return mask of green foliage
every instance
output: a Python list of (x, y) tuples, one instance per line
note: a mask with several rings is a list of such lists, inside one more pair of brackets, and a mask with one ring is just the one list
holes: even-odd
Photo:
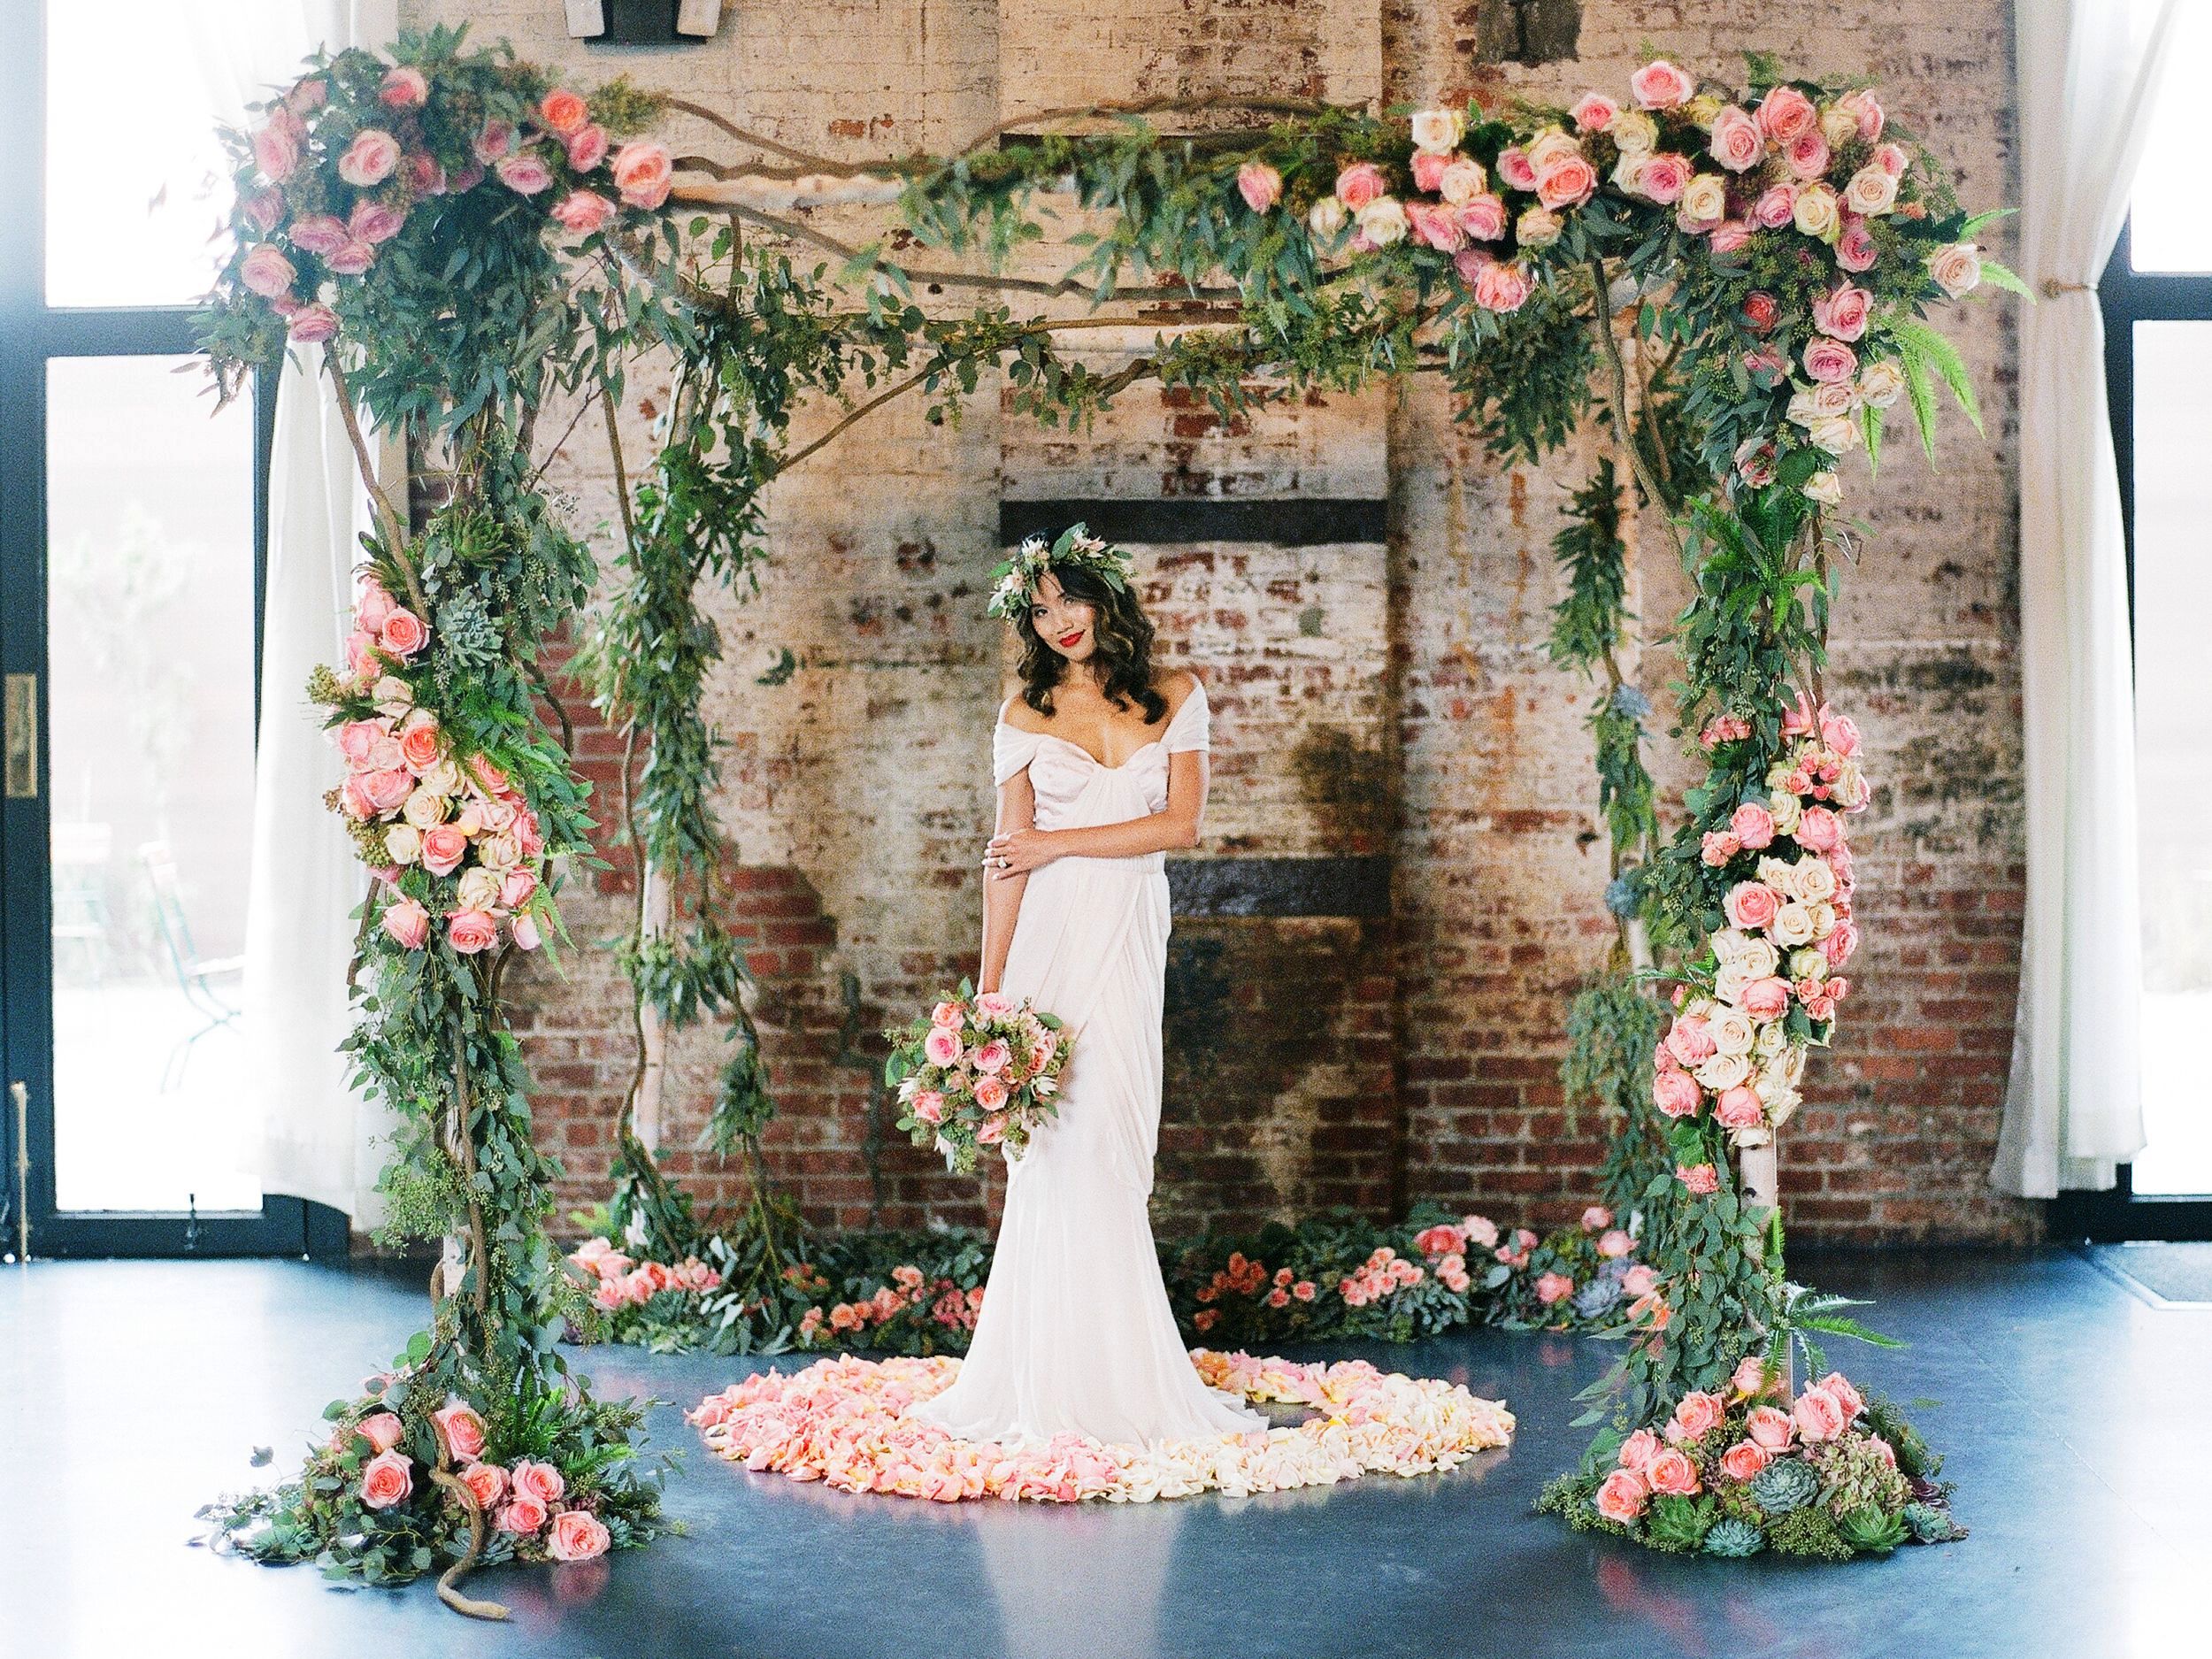
[(1599, 1532), (1624, 1537), (1633, 1535), (1632, 1528), (1607, 1518), (1598, 1511), (1592, 1498), (1598, 1482), (1572, 1472), (1555, 1477), (1543, 1487), (1533, 1505), (1536, 1513), (1556, 1516), (1576, 1532)]
[(1940, 1472), (1945, 1458), (1934, 1451), (1917, 1430), (1905, 1419), (1898, 1407), (1886, 1397), (1870, 1394), (1865, 1401), (1865, 1415), (1871, 1429), (1893, 1449), (1899, 1471), (1908, 1478), (1933, 1481)]
[(1870, 1436), (1854, 1433), (1805, 1450), (1805, 1459), (1820, 1475), (1823, 1481), (1822, 1500), (1840, 1521), (1851, 1513), (1870, 1509), (1892, 1516), (1909, 1500), (1910, 1489), (1906, 1477), (1893, 1465), (1883, 1442)]
[(1855, 1553), (1855, 1547), (1843, 1537), (1836, 1523), (1824, 1509), (1810, 1505), (1795, 1509), (1771, 1520), (1766, 1531), (1770, 1544), (1778, 1555), (1807, 1559), (1836, 1562), (1849, 1561)]

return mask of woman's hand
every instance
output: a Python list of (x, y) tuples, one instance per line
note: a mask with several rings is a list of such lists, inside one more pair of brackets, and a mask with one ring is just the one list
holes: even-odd
[(1025, 874), (1054, 861), (1060, 855), (1056, 849), (1057, 833), (1033, 828), (1021, 828), (994, 836), (987, 845), (984, 865), (988, 876), (1000, 879)]

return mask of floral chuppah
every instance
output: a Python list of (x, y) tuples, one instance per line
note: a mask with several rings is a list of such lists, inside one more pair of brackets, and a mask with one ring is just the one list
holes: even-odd
[[(1668, 1084), (1648, 1083), (1647, 1023), (1630, 976), (1578, 1005), (1570, 1069), (1623, 1114), (1616, 1159), (1656, 1283), (1631, 1301), (1617, 1430), (1593, 1446), (1594, 1463), (1730, 1377), (1742, 1356), (1848, 1324), (1784, 1280), (1770, 1187), (1741, 1188), (1728, 1153), (1786, 1116), (1805, 1053), (1829, 1033), (1850, 935), (1838, 897), (1849, 865), (1800, 832), (1851, 802), (1820, 684), (1843, 455), (1878, 446), (1886, 408), (1904, 401), (1930, 444), (1936, 379), (1971, 403), (1957, 354), (1922, 315), (1990, 274), (1938, 167), (1892, 131), (1871, 93), (1793, 80), (1756, 60), (1742, 99), (1660, 62), (1637, 72), (1629, 101), (1424, 112), (1413, 123), (1279, 100), (1274, 126), (1175, 139), (1129, 119), (1110, 132), (857, 165), (795, 153), (714, 119), (764, 162), (678, 167), (642, 131), (662, 104), (619, 82), (584, 96), (442, 30), (318, 65), (241, 142), (237, 243), (206, 336), (227, 390), (288, 348), (320, 345), (346, 406), (450, 467), (447, 498), (418, 526), (380, 494), (357, 658), (315, 687), (361, 754), (341, 795), (376, 879), (362, 913), (356, 1058), (410, 1125), (386, 1184), (401, 1229), (459, 1241), (436, 1286), (436, 1323), (381, 1394), (334, 1408), (342, 1425), (399, 1417), (410, 1485), (352, 1466), (363, 1436), (318, 1453), (300, 1482), (225, 1513), (245, 1547), (388, 1578), (483, 1557), (487, 1515), (435, 1414), (458, 1402), (483, 1421), (488, 1468), (555, 1463), (567, 1499), (627, 1542), (657, 1525), (649, 1489), (625, 1470), (634, 1424), (559, 1377), (554, 1340), (580, 1294), (559, 1275), (541, 1230), (549, 1166), (532, 1144), (519, 1051), (500, 1013), (500, 976), (514, 951), (552, 940), (560, 856), (588, 848), (585, 793), (544, 716), (543, 645), (584, 603), (591, 562), (541, 493), (532, 455), (538, 409), (557, 392), (615, 403), (630, 353), (672, 348), (687, 388), (649, 477), (621, 498), (625, 575), (598, 634), (601, 696), (643, 760), (626, 817), (653, 869), (707, 886), (725, 843), (712, 816), (713, 742), (699, 708), (717, 644), (695, 585), (754, 574), (764, 550), (761, 490), (873, 407), (918, 390), (947, 419), (987, 369), (1006, 373), (1010, 411), (1076, 422), (1141, 379), (1159, 379), (1232, 417), (1269, 396), (1342, 388), (1425, 365), (1442, 372), (1494, 452), (1540, 455), (1600, 404), (1639, 489), (1660, 511), (1696, 588), (1676, 628), (1686, 722), (1719, 732), (1672, 843), (1660, 849), (1638, 701), (1613, 667), (1624, 628), (1612, 474), (1593, 477), (1555, 656), (1609, 677), (1594, 718), (1627, 962), (1640, 930), (1683, 986)], [(1195, 292), (1236, 304), (1233, 325), (1186, 327), (1110, 375), (1064, 357), (1055, 336), (1085, 319), (1015, 317), (996, 292), (964, 316), (925, 312), (891, 248), (1004, 250), (1041, 234), (1037, 199), (1068, 188), (1110, 224), (1067, 280), (1101, 305)], [(705, 916), (689, 931), (641, 933), (626, 954), (646, 1023), (726, 1011), (743, 1037), (742, 965)], [(792, 204), (896, 201), (890, 232), (808, 274), (791, 250), (825, 240)], [(765, 1086), (749, 1044), (725, 1073), (728, 1144), (757, 1145)], [(835, 432), (794, 448), (792, 409), (817, 392), (853, 406)], [(1627, 305), (1640, 339), (1634, 404), (1614, 315)], [(680, 217), (680, 204), (727, 208), (748, 234)], [(1370, 1259), (1362, 1297), (1404, 1276)]]

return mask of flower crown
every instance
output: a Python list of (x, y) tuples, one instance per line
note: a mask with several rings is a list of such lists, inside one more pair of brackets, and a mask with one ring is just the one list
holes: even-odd
[(1049, 546), (1042, 536), (1031, 536), (1022, 542), (1014, 556), (992, 571), (994, 588), (987, 614), (1013, 619), (1030, 601), (1042, 575), (1053, 565), (1080, 566), (1094, 572), (1114, 590), (1125, 593), (1132, 564), (1125, 552), (1088, 533), (1087, 526), (1079, 522), (1064, 530)]

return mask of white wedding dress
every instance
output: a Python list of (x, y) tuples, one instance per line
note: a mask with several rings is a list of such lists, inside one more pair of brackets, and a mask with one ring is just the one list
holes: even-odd
[[(1171, 910), (1162, 854), (1058, 859), (1029, 874), (1000, 988), (1064, 1019), (1072, 1041), (1057, 1112), (1013, 1167), (990, 1277), (971, 1348), (954, 1386), (908, 1412), (964, 1440), (1018, 1444), (1072, 1432), (1107, 1444), (1141, 1445), (1264, 1430), (1267, 1421), (1202, 1382), (1193, 1367), (1171, 1312), (1147, 1213), (1161, 1106), (1164, 974)], [(1028, 768), (1040, 829), (1105, 826), (1149, 815), (1166, 805), (1171, 752), (1207, 749), (1209, 716), (1202, 687), (1194, 687), (1159, 738), (1110, 768), (1070, 741), (998, 724), (994, 735), (994, 779), (999, 785)]]

